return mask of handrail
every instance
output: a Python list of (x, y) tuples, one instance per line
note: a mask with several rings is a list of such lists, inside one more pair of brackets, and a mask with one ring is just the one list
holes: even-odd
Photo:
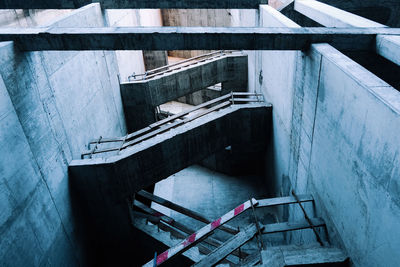
[[(198, 221), (208, 224), (212, 221), (201, 214), (176, 204), (172, 202), (155, 195), (152, 194), (144, 190), (140, 190), (137, 194), (143, 197), (161, 205), (180, 213), (185, 215)], [(237, 234), (239, 231), (235, 228), (231, 226), (227, 225), (223, 225), (222, 227), (221, 225), (221, 230), (231, 234)]]
[[(229, 54), (235, 52), (239, 52), (236, 50), (218, 50), (220, 51), (216, 51), (209, 53), (197, 56), (174, 63), (153, 69), (140, 74), (133, 74), (128, 77), (128, 81), (130, 82), (135, 81), (141, 81), (146, 80), (165, 73), (180, 69), (180, 68), (190, 66), (204, 61), (208, 59), (218, 58), (219, 57), (223, 55)], [(192, 61), (197, 61), (193, 63), (178, 68), (173, 68)], [(136, 77), (142, 77), (141, 79), (137, 79)], [(203, 61), (199, 59), (204, 58)], [(133, 78), (132, 80), (130, 79)]]
[[(184, 252), (185, 251), (198, 243), (209, 235), (213, 233), (215, 229), (219, 228), (219, 227), (245, 211), (251, 207), (250, 200), (240, 205), (234, 209), (230, 211), (216, 220), (205, 226), (196, 232), (190, 235), (185, 239), (157, 256), (156, 260), (155, 265), (158, 266), (169, 259)], [(153, 266), (153, 260), (151, 260), (142, 267), (148, 267)], [(251, 199), (256, 206), (258, 204), (257, 200)]]
[[(157, 224), (160, 222), (163, 222), (177, 229), (183, 233), (185, 234), (189, 234), (189, 235), (195, 232), (196, 231), (189, 227), (160, 212), (152, 208), (147, 206), (141, 202), (135, 199), (133, 202), (133, 207), (137, 208), (143, 211), (149, 215), (150, 215), (149, 220), (151, 222)], [(215, 247), (219, 247), (224, 243), (217, 238), (209, 237), (208, 238), (204, 240), (204, 242), (211, 246)], [(236, 251), (232, 253), (234, 256), (238, 257), (240, 256)], [(248, 256), (247, 252), (242, 254), (243, 258), (244, 257)], [(153, 217), (159, 218), (156, 220), (152, 220)]]
[[(88, 146), (89, 150), (85, 151), (81, 154), (82, 160), (86, 155), (90, 158), (95, 154), (112, 152), (116, 151), (120, 152), (124, 149), (151, 138), (158, 134), (164, 133), (169, 130), (204, 116), (210, 113), (229, 106), (233, 104), (252, 102), (264, 102), (263, 95), (258, 93), (238, 92), (231, 92), (231, 93), (217, 98), (194, 107), (188, 110), (164, 119), (123, 137), (113, 138), (100, 138), (90, 141)], [(107, 143), (113, 143), (115, 142), (121, 142), (123, 143), (115, 147), (107, 148), (99, 150), (97, 149), (100, 144)], [(205, 110), (191, 117), (187, 117), (189, 114), (204, 108), (206, 108)], [(95, 144), (95, 148), (90, 149), (91, 144)], [(242, 96), (239, 98), (235, 98), (235, 96)]]

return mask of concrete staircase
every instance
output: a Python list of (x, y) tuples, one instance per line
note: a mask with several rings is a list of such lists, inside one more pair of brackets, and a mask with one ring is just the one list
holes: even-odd
[[(166, 251), (169, 259), (169, 253), (174, 251), (178, 254), (184, 255), (194, 262), (194, 266), (266, 266), (270, 267), (297, 266), (348, 266), (348, 256), (340, 249), (332, 246), (315, 229), (326, 226), (322, 218), (309, 218), (304, 210), (306, 221), (275, 223), (256, 226), (256, 224), (243, 225), (241, 229), (224, 241), (214, 239), (208, 235), (207, 239), (200, 240), (187, 247), (185, 251), (179, 244), (188, 242), (191, 236), (195, 236), (208, 227), (208, 225), (196, 232), (170, 217), (151, 208), (134, 199), (133, 206), (145, 213), (134, 211), (137, 216), (132, 216), (132, 225), (170, 248)], [(274, 246), (263, 241), (267, 245), (261, 252), (256, 244), (261, 244), (260, 235), (281, 233), (303, 229), (314, 229), (318, 243), (312, 243), (299, 246), (295, 245), (282, 245)], [(298, 204), (313, 201), (312, 195), (297, 195), (293, 193), (293, 196), (287, 197), (253, 200), (257, 209), (279, 205)], [(207, 223), (209, 220), (197, 213), (174, 203), (146, 192), (141, 191), (139, 195), (178, 212)], [(219, 225), (224, 228), (223, 230), (229, 232), (233, 230), (230, 225)], [(248, 247), (243, 250), (243, 246), (249, 242), (254, 245), (252, 248)], [(153, 261), (149, 261), (146, 266), (151, 266)], [(161, 264), (165, 259), (160, 264), (157, 256), (157, 265)], [(213, 234), (213, 227), (209, 233)], [(221, 217), (227, 216), (229, 212)], [(213, 226), (214, 221), (209, 224)], [(176, 251), (179, 247), (180, 252)]]
[[(232, 96), (228, 95), (209, 102), (210, 108), (203, 110), (193, 118), (186, 115), (173, 116), (149, 126), (127, 136), (110, 139), (102, 138), (94, 142), (94, 147), (89, 151), (83, 153), (83, 155), (101, 155), (101, 158), (88, 158), (72, 161), (69, 166), (71, 177), (81, 190), (90, 192), (91, 197), (96, 198), (96, 202), (100, 199), (104, 199), (105, 194), (109, 200), (117, 201), (133, 195), (134, 193), (163, 179), (229, 146), (245, 147), (251, 150), (257, 151), (266, 149), (271, 117), (272, 107), (265, 103), (249, 103), (249, 101), (259, 101), (246, 98), (239, 98), (233, 99), (235, 92)], [(99, 145), (106, 145), (101, 150), (95, 150)], [(102, 187), (103, 191), (94, 192), (94, 189)], [(108, 147), (114, 141), (115, 147)], [(194, 108), (199, 112), (199, 106)], [(205, 108), (208, 105), (200, 105)]]
[[(130, 132), (143, 128), (150, 124), (155, 122), (155, 112), (156, 107), (167, 102), (195, 93), (196, 103), (203, 103), (215, 98), (226, 94), (232, 91), (247, 91), (248, 77), (248, 60), (247, 55), (237, 51), (217, 51), (211, 53), (184, 60), (183, 61), (148, 71), (144, 74), (138, 74), (134, 76), (132, 81), (121, 83), (120, 87), (127, 127)], [(221, 90), (217, 90), (207, 89), (208, 87), (221, 83)]]
[[(229, 260), (215, 266), (263, 266), (268, 267), (311, 266), (344, 267), (349, 266), (348, 258), (344, 252), (338, 248), (330, 246), (321, 247), (317, 242), (315, 244), (299, 246), (291, 245), (275, 247), (268, 247), (267, 249), (249, 256), (249, 259), (239, 262), (239, 258), (230, 255)], [(133, 221), (133, 226), (145, 233), (151, 237), (169, 247), (172, 247), (187, 237), (182, 233), (171, 231), (170, 228), (160, 225), (153, 224), (142, 218), (135, 218)], [(181, 254), (195, 263), (198, 263), (205, 259), (211, 250), (200, 244), (188, 250)], [(262, 264), (260, 260), (262, 258)]]

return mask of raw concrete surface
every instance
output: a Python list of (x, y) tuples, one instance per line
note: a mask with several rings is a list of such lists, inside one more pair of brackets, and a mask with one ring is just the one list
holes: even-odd
[(131, 197), (137, 191), (155, 183), (197, 162), (216, 151), (233, 143), (245, 143), (258, 148), (265, 147), (269, 128), (269, 119), (272, 107), (264, 104), (251, 104), (234, 106), (212, 113), (138, 144), (123, 151), (119, 155), (108, 158), (100, 158), (80, 160), (73, 160), (69, 166), (72, 182), (78, 188), (86, 203), (90, 206), (88, 213), (91, 219), (90, 224), (97, 239), (97, 244), (102, 244), (104, 251), (112, 250), (113, 259), (124, 249), (128, 254), (120, 257), (129, 255), (129, 250), (135, 237), (132, 232), (132, 226), (129, 219), (126, 198)]
[(359, 266), (396, 266), (400, 264), (400, 259), (396, 251), (399, 246), (400, 229), (398, 188), (400, 175), (398, 166), (400, 141), (397, 131), (400, 109), (400, 93), (383, 81), (334, 49), (326, 45), (314, 45), (312, 53), (317, 56), (308, 58), (312, 62), (317, 58), (321, 75), (311, 78), (320, 84), (315, 88), (317, 93), (311, 147), (307, 157), (309, 162), (308, 173), (309, 188), (317, 193), (329, 212), (330, 217), (339, 232), (353, 262)]
[[(69, 166), (73, 178), (80, 186), (81, 191), (88, 190), (92, 191), (90, 198), (100, 197), (104, 192), (94, 190), (96, 183), (107, 185), (105, 189), (109, 200), (113, 202), (132, 195), (137, 191), (155, 183), (192, 164), (197, 162), (219, 150), (231, 145), (247, 145), (256, 149), (265, 146), (269, 129), (269, 118), (272, 108), (267, 104), (244, 104), (242, 105), (233, 105), (222, 110), (216, 111), (137, 144), (122, 151), (117, 155), (109, 157), (78, 160), (73, 160)], [(256, 125), (251, 124), (257, 121)]]
[(391, 27), (400, 27), (400, 22), (398, 19), (400, 12), (400, 2), (396, 0), (382, 0), (378, 1), (372, 0), (320, 0), (325, 3), (344, 10), (364, 17), (377, 22), (383, 24), (387, 25)]
[(120, 85), (125, 114), (127, 121), (127, 125), (130, 132), (143, 128), (155, 121), (155, 108), (160, 105), (178, 98), (203, 89), (215, 84), (222, 83), (222, 89), (219, 93), (220, 96), (228, 93), (232, 91), (246, 91), (248, 82), (247, 79), (247, 56), (240, 53), (229, 54), (190, 66), (145, 80), (132, 82), (122, 83)]
[[(154, 194), (182, 206), (193, 210), (211, 219), (216, 219), (252, 197), (258, 199), (266, 198), (265, 190), (268, 185), (263, 176), (247, 175), (240, 176), (236, 175), (226, 175), (198, 165), (193, 165), (157, 183), (155, 187)], [(204, 224), (155, 203), (152, 203), (152, 207), (161, 212), (194, 229), (200, 229)], [(266, 208), (264, 209), (257, 209), (256, 212), (259, 222), (262, 224), (274, 223), (276, 218), (276, 209), (272, 208)], [(254, 222), (254, 217), (251, 211), (231, 221), (229, 225), (242, 228)], [(282, 234), (271, 234), (269, 235), (264, 235), (264, 241), (270, 245), (280, 245), (284, 242)], [(216, 236), (222, 239), (228, 239), (230, 235), (217, 231)], [(251, 248), (256, 248), (256, 244), (252, 244)]]
[[(68, 174), (68, 162), (77, 157), (89, 138), (105, 133), (115, 135), (125, 134), (125, 124), (119, 92), (116, 61), (113, 52), (44, 52), (20, 53), (11, 42), (2, 42), (0, 46), (0, 86), (1, 90), (0, 143), (2, 159), (0, 165), (0, 236), (0, 266), (16, 266), (63, 265), (74, 266), (85, 265), (86, 250), (78, 215), (79, 211), (75, 210), (73, 204), (75, 200), (69, 187)], [(60, 26), (104, 26), (99, 5), (95, 4), (73, 12), (67, 17), (62, 17), (52, 25)]]
[[(267, 4), (269, 0), (223, 0), (219, 1), (207, 0), (188, 0), (184, 1), (174, 0), (164, 0), (160, 1), (156, 0), (133, 0), (129, 1), (121, 0), (102, 0), (95, 2), (100, 2), (102, 7), (108, 9), (122, 9), (129, 8), (127, 9), (145, 8), (149, 9), (160, 8), (180, 8), (184, 9), (191, 8), (207, 8), (211, 9), (216, 8), (243, 8), (248, 9), (250, 8), (257, 9), (260, 4)], [(12, 0), (7, 0), (0, 3), (0, 9), (55, 9), (74, 8), (78, 8), (90, 4), (95, 1), (90, 0), (59, 0), (55, 1), (47, 0), (34, 1)]]
[[(271, 77), (263, 80), (263, 90), (267, 100), (274, 104), (273, 123), (273, 133), (271, 157), (275, 172), (276, 194), (285, 195), (291, 187), (298, 193), (311, 192), (316, 199), (316, 212), (326, 220), (332, 242), (347, 249), (353, 263), (357, 266), (399, 266), (397, 254), (393, 249), (399, 247), (399, 210), (397, 198), (398, 162), (399, 139), (397, 133), (400, 94), (388, 84), (327, 44), (313, 45), (311, 51), (294, 53), (285, 55), (283, 51), (280, 58), (272, 56), (263, 58), (263, 74), (271, 73)], [(276, 26), (277, 21), (291, 27), (296, 25), (272, 11), (261, 12), (266, 25)], [(309, 242), (313, 240), (312, 233), (303, 232), (288, 236), (292, 241)], [(289, 208), (287, 215), (283, 210), (283, 216), (289, 215), (289, 220), (296, 220), (304, 215)], [(290, 78), (280, 76), (285, 71)]]
[(0, 28), (0, 41), (15, 41), (19, 49), (23, 51), (58, 50), (170, 50), (174, 49), (183, 50), (293, 50), (305, 50), (313, 43), (323, 43), (328, 42), (341, 49), (352, 50), (370, 50), (377, 34), (394, 35), (400, 35), (400, 28), (326, 28), (322, 27), (306, 28), (276, 28), (254, 27), (234, 27), (230, 28), (220, 27), (128, 27), (56, 28), (48, 27), (46, 28)]

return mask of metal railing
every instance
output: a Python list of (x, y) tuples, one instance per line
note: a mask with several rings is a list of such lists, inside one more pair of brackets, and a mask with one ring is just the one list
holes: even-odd
[(237, 50), (221, 50), (201, 55), (187, 59), (171, 64), (147, 71), (141, 74), (133, 74), (127, 77), (129, 82), (136, 81), (141, 81), (153, 78), (157, 76), (184, 68), (190, 66), (198, 64), (206, 61), (215, 59), (235, 52), (240, 52)]
[[(89, 142), (87, 151), (84, 151), (81, 155), (82, 160), (86, 157), (91, 158), (94, 154), (114, 152), (120, 153), (119, 152), (129, 147), (151, 138), (157, 135), (206, 115), (210, 113), (227, 107), (233, 104), (239, 104), (255, 102), (264, 102), (263, 94), (243, 92), (232, 92), (230, 93), (194, 107), (189, 110), (176, 114), (154, 123), (140, 130), (122, 137), (114, 138), (106, 138), (100, 137)], [(106, 148), (101, 148), (100, 145), (109, 143), (119, 143), (119, 145)]]

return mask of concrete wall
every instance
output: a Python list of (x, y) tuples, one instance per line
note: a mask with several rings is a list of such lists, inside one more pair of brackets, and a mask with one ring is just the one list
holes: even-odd
[[(304, 86), (303, 90), (315, 90), (316, 96), (313, 127), (310, 151), (304, 153), (309, 165), (308, 176), (298, 176), (297, 180), (308, 181), (309, 190), (314, 192), (324, 204), (356, 266), (399, 266), (400, 259), (395, 249), (399, 247), (400, 226), (399, 183), (400, 174), (399, 165), (399, 151), (398, 122), (400, 115), (400, 93), (383, 81), (328, 45), (314, 45), (307, 63), (314, 66), (313, 72), (321, 74), (308, 78), (319, 86), (313, 87)], [(308, 114), (303, 109), (303, 118)]]
[(28, 27), (41, 26), (47, 24), (61, 16), (64, 16), (73, 11), (68, 9), (58, 10), (38, 10), (32, 9), (26, 10), (18, 9), (16, 10), (0, 10), (0, 27)]
[[(1, 93), (0, 140), (1, 154), (0, 177), (0, 266), (30, 266), (45, 265), (68, 266), (85, 265), (84, 253), (85, 249), (79, 221), (79, 210), (73, 208), (74, 197), (69, 187), (68, 174), (68, 162), (80, 156), (80, 152), (91, 138), (102, 135), (120, 135), (126, 132), (117, 76), (117, 64), (114, 52), (40, 52), (22, 53), (16, 50), (11, 42), (3, 42), (0, 47), (0, 89)], [(95, 4), (76, 11), (52, 24), (56, 26), (104, 26), (100, 6)]]
[[(224, 9), (166, 9), (162, 10), (163, 26), (185, 26), (189, 27), (200, 26), (207, 27), (205, 26), (214, 27), (247, 27), (257, 26), (258, 18), (257, 10)], [(169, 56), (184, 58), (188, 58), (200, 55), (210, 51), (198, 50), (193, 50), (191, 51), (183, 50), (181, 51), (169, 51)]]
[[(263, 52), (263, 71), (264, 75), (263, 90), (267, 98), (273, 105), (273, 135), (272, 144), (274, 148), (270, 154), (272, 174), (277, 189), (282, 188), (275, 194), (288, 194), (291, 187), (298, 193), (312, 192), (316, 200), (316, 213), (324, 218), (327, 223), (331, 241), (338, 246), (344, 246), (355, 266), (398, 266), (400, 259), (395, 249), (399, 247), (399, 223), (400, 209), (398, 196), (399, 174), (399, 151), (398, 122), (400, 114), (400, 93), (385, 82), (326, 43), (312, 46), (308, 52), (280, 52), (280, 58)], [(276, 21), (291, 28), (294, 24), (265, 7), (265, 12), (261, 13), (265, 26), (276, 26)], [(303, 232), (286, 236), (293, 242), (309, 242), (314, 240), (311, 232)], [(303, 216), (299, 210), (294, 207), (289, 210), (289, 220), (296, 220)], [(268, 73), (272, 73), (269, 78), (265, 78)]]
[[(137, 50), (135, 51), (116, 51), (118, 62), (121, 83), (122, 82), (128, 81), (128, 77), (134, 74), (142, 74), (147, 70), (162, 66), (167, 64), (167, 56), (165, 51), (145, 51)], [(163, 26), (160, 9), (127, 9), (121, 10), (115, 9), (107, 9), (105, 12), (108, 26), (119, 26), (123, 27), (134, 26)]]
[[(261, 54), (261, 68), (263, 75), (261, 89), (267, 100), (273, 104), (273, 118), (271, 152), (269, 159), (272, 165), (268, 167), (267, 172), (270, 177), (275, 177), (276, 184), (269, 190), (271, 194), (278, 193), (281, 195), (285, 195), (289, 194), (287, 186), (282, 186), (291, 174), (289, 167), (292, 145), (290, 140), (292, 131), (292, 115), (294, 112), (293, 108), (294, 92), (296, 81), (296, 68), (301, 66), (302, 54), (297, 51), (263, 51)], [(260, 24), (264, 27), (301, 27), (293, 22), (271, 7), (263, 4), (260, 8)]]

